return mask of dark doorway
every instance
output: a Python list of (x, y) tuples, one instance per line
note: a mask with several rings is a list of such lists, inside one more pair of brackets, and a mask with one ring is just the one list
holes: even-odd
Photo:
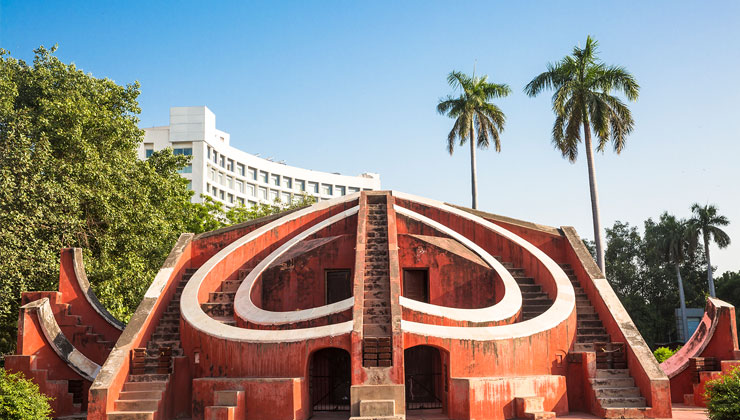
[(348, 269), (333, 269), (331, 270), (326, 270), (325, 279), (326, 277), (326, 305), (344, 300), (352, 296), (352, 292), (351, 271)]
[(443, 400), (442, 396), (445, 389), (446, 375), (444, 375), (441, 357), (439, 350), (429, 346), (417, 346), (405, 350), (404, 354), (406, 397), (406, 406), (407, 410), (443, 408)]
[(424, 269), (404, 269), (403, 282), (403, 296), (415, 300), (427, 303), (429, 303), (429, 287), (428, 270)]
[(309, 365), (309, 392), (313, 411), (350, 411), (351, 365), (349, 352), (336, 348), (326, 348), (315, 352), (312, 356)]

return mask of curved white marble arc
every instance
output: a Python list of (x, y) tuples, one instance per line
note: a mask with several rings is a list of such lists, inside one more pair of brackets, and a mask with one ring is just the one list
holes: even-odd
[(198, 301), (198, 292), (207, 274), (229, 254), (275, 228), (305, 216), (313, 212), (325, 209), (359, 199), (360, 192), (337, 198), (320, 202), (301, 210), (296, 211), (263, 226), (234, 241), (204, 263), (196, 272), (188, 282), (182, 294), (180, 307), (183, 320), (199, 331), (211, 336), (231, 341), (246, 342), (293, 342), (330, 336), (338, 336), (351, 333), (353, 326), (353, 321), (349, 321), (323, 326), (298, 329), (282, 330), (263, 330), (249, 329), (226, 325), (214, 319), (203, 311)]
[(427, 336), (450, 339), (485, 341), (526, 337), (555, 328), (569, 317), (575, 309), (575, 293), (572, 285), (567, 276), (559, 265), (537, 247), (515, 234), (476, 215), (452, 207), (440, 202), (404, 193), (393, 191), (392, 195), (398, 198), (437, 208), (479, 224), (518, 245), (540, 261), (551, 274), (556, 284), (557, 293), (553, 305), (542, 314), (534, 318), (518, 323), (497, 326), (483, 327), (468, 327), (433, 325), (403, 320), (401, 322), (401, 331)]
[(431, 227), (451, 237), (471, 250), (479, 256), (500, 276), (504, 286), (504, 295), (502, 300), (495, 304), (484, 308), (468, 309), (446, 307), (413, 300), (402, 296), (398, 297), (401, 306), (419, 312), (458, 321), (466, 321), (479, 323), (505, 321), (517, 315), (522, 305), (522, 296), (521, 291), (512, 275), (502, 264), (482, 248), (459, 233), (427, 217), (398, 205), (393, 205), (396, 213), (413, 219)]
[(340, 313), (353, 307), (355, 301), (354, 296), (328, 305), (302, 310), (277, 312), (265, 310), (255, 305), (251, 298), (252, 290), (256, 284), (259, 277), (272, 263), (291, 248), (311, 235), (329, 226), (358, 213), (360, 206), (356, 206), (315, 225), (291, 239), (274, 251), (259, 263), (249, 274), (240, 285), (235, 295), (234, 306), (235, 314), (240, 318), (251, 323), (263, 325), (277, 325), (293, 323), (311, 320), (334, 314)]

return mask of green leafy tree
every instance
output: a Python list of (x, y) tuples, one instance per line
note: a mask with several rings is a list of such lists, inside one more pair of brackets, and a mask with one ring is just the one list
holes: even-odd
[(7, 420), (38, 420), (51, 418), (52, 410), (49, 404), (50, 398), (40, 392), (38, 386), (30, 380), (25, 379), (21, 373), (17, 373), (11, 374), (0, 367), (0, 419)]
[(630, 110), (622, 100), (612, 95), (613, 91), (622, 92), (628, 100), (634, 101), (638, 98), (639, 86), (633, 76), (622, 67), (605, 65), (598, 60), (597, 51), (597, 42), (588, 36), (584, 48), (575, 47), (572, 54), (555, 63), (548, 64), (547, 70), (536, 77), (526, 85), (524, 91), (530, 96), (535, 96), (547, 89), (555, 90), (552, 101), (556, 118), (552, 132), (553, 136), (553, 143), (563, 156), (575, 163), (578, 153), (578, 146), (583, 135), (587, 160), (597, 261), (600, 270), (605, 271), (603, 238), (601, 228), (598, 194), (593, 156), (593, 148), (591, 134), (592, 129), (598, 140), (595, 150), (603, 152), (610, 140), (615, 152), (619, 154), (625, 146), (627, 135), (632, 131), (634, 123)]
[(476, 147), (485, 150), (493, 142), (496, 151), (501, 152), (500, 134), (504, 129), (505, 115), (501, 109), (490, 101), (493, 99), (508, 96), (511, 90), (506, 84), (489, 83), (487, 74), (481, 77), (469, 76), (453, 70), (448, 76), (447, 81), (452, 88), (462, 90), (458, 97), (450, 95), (438, 102), (437, 111), (455, 120), (447, 139), (447, 150), (452, 156), (456, 142), (459, 138), (459, 145), (463, 146), (468, 141), (470, 146), (471, 169), (472, 208), (477, 209), (478, 202), (477, 195)]
[(691, 208), (693, 214), (688, 223), (688, 233), (690, 236), (692, 248), (698, 243), (698, 239), (700, 235), (702, 236), (706, 261), (707, 261), (707, 279), (710, 296), (716, 297), (715, 287), (713, 279), (713, 270), (711, 264), (709, 246), (710, 242), (714, 241), (720, 249), (725, 248), (730, 245), (730, 236), (720, 228), (729, 225), (729, 219), (725, 216), (718, 214), (717, 206), (711, 205), (702, 206), (696, 202)]
[(64, 247), (82, 247), (91, 283), (112, 314), (124, 320), (130, 315), (179, 234), (186, 229), (187, 221), (196, 219), (186, 182), (176, 172), (187, 163), (187, 158), (163, 150), (144, 162), (136, 157), (143, 132), (137, 128), (139, 84), (120, 86), (110, 80), (97, 78), (59, 60), (51, 50), (40, 47), (31, 64), (13, 58), (4, 50), (0, 50), (0, 256), (0, 352), (9, 352), (14, 348), (20, 293), (30, 290), (55, 290), (58, 279), (59, 250)]

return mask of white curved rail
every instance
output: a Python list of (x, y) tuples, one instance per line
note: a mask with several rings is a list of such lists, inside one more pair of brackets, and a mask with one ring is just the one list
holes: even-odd
[(239, 248), (248, 244), (271, 230), (316, 211), (324, 210), (337, 205), (359, 199), (360, 193), (355, 193), (342, 197), (320, 202), (301, 210), (296, 211), (263, 226), (234, 241), (216, 254), (200, 267), (188, 282), (182, 294), (180, 307), (183, 320), (197, 330), (210, 336), (231, 341), (246, 342), (293, 342), (330, 336), (337, 336), (351, 333), (354, 321), (349, 321), (323, 326), (298, 329), (282, 330), (261, 330), (241, 328), (224, 324), (212, 318), (202, 310), (198, 301), (198, 292), (207, 274), (230, 254)]
[(402, 331), (427, 336), (450, 339), (485, 341), (526, 337), (555, 328), (570, 317), (575, 308), (575, 293), (572, 285), (567, 276), (559, 265), (537, 247), (515, 234), (478, 216), (452, 207), (437, 201), (399, 192), (393, 191), (393, 196), (406, 200), (437, 208), (479, 224), (518, 245), (540, 261), (551, 274), (556, 284), (556, 296), (553, 305), (542, 314), (529, 320), (513, 324), (485, 327), (467, 327), (434, 325), (402, 320), (401, 325)]
[(410, 299), (400, 296), (399, 300), (400, 306), (422, 313), (446, 318), (457, 321), (465, 321), (479, 323), (504, 321), (513, 318), (518, 314), (522, 304), (522, 296), (521, 291), (512, 275), (502, 264), (482, 248), (459, 233), (427, 217), (398, 205), (393, 205), (396, 213), (420, 222), (433, 228), (449, 236), (462, 244), (477, 254), (499, 275), (504, 285), (504, 294), (503, 299), (494, 305), (483, 308), (472, 309), (452, 308), (431, 304)]
[(255, 324), (266, 325), (279, 325), (307, 321), (343, 312), (352, 308), (355, 301), (354, 296), (331, 304), (303, 310), (278, 312), (265, 310), (256, 306), (252, 300), (251, 293), (260, 275), (277, 259), (291, 248), (311, 235), (327, 227), (358, 213), (360, 206), (356, 206), (315, 225), (291, 239), (274, 251), (254, 268), (244, 280), (236, 292), (234, 304), (234, 311), (239, 318)]

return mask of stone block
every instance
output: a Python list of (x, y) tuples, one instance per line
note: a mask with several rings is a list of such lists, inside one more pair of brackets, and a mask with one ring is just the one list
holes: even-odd
[(391, 416), (395, 414), (395, 400), (364, 400), (360, 402), (360, 417), (366, 417)]

